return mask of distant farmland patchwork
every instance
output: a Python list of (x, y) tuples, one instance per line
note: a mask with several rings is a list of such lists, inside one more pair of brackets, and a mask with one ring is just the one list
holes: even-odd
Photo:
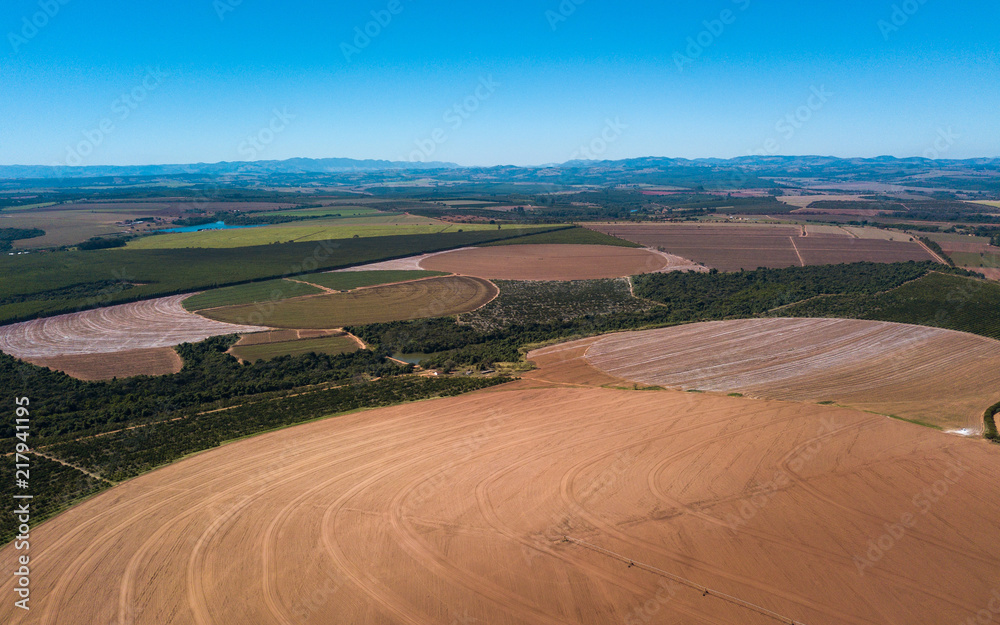
[[(469, 232), (498, 231), (498, 226), (487, 224), (456, 224), (425, 219), (415, 219), (404, 216), (400, 218), (381, 216), (354, 220), (347, 224), (341, 219), (322, 219), (259, 227), (184, 233), (172, 233), (143, 237), (129, 242), (129, 249), (232, 248), (284, 243), (412, 235), (422, 235), (455, 232)], [(518, 226), (530, 231), (533, 226)]]
[(845, 233), (840, 235), (830, 233), (802, 235), (802, 229), (796, 226), (766, 227), (730, 225), (651, 224), (588, 224), (589, 228), (677, 255), (723, 271), (736, 271), (761, 267), (778, 268), (784, 267), (857, 262), (897, 262), (934, 260), (919, 244), (909, 242), (854, 238)]

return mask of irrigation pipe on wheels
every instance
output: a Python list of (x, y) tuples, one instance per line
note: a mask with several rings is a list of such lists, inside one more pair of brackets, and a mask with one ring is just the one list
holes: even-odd
[(670, 573), (661, 569), (642, 563), (617, 553), (576, 538), (565, 536), (564, 540), (627, 563), (632, 567), (640, 568), (702, 592), (704, 596), (713, 596), (727, 602), (789, 625), (805, 625), (805, 624), (734, 596), (703, 586), (692, 581)]

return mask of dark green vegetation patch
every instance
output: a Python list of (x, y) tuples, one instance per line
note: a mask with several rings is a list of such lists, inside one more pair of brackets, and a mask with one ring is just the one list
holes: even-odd
[(1000, 403), (997, 403), (989, 408), (984, 415), (985, 437), (989, 440), (996, 443), (1000, 443), (1000, 433), (997, 425), (996, 416), (1000, 411)]
[(480, 309), (460, 316), (461, 322), (472, 326), (479, 330), (495, 330), (519, 323), (543, 323), (630, 312), (637, 312), (650, 308), (653, 304), (639, 300), (631, 295), (629, 278), (574, 281), (508, 281), (494, 280), (501, 294), (493, 301)]
[(45, 235), (45, 231), (37, 228), (26, 229), (18, 228), (0, 228), (0, 252), (5, 252), (11, 250), (13, 246), (13, 242), (19, 240), (41, 237)]
[(819, 298), (793, 306), (781, 311), (784, 316), (853, 318), (914, 324), (963, 331), (1000, 340), (1000, 284), (968, 278), (961, 275), (932, 272), (898, 288), (874, 295), (856, 294), (845, 294)]

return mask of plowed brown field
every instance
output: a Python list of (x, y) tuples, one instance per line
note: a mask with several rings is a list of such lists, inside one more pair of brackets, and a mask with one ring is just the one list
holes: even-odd
[(1000, 341), (948, 330), (881, 322), (835, 319), (756, 319), (694, 324), (665, 329), (609, 335), (595, 342), (587, 352), (587, 361), (608, 374), (643, 383), (681, 389), (741, 393), (758, 397), (790, 400), (829, 401), (942, 426), (983, 430), (982, 416), (986, 408), (1000, 399)]
[(714, 225), (670, 224), (617, 224), (587, 224), (588, 228), (684, 257), (723, 271), (753, 270), (759, 267), (780, 268), (784, 267), (857, 262), (896, 262), (933, 260), (932, 256), (917, 243), (872, 239), (857, 239), (845, 232), (841, 235), (829, 233), (803, 236), (801, 227), (728, 224)]
[[(227, 445), (141, 477), (81, 504), (31, 532), (31, 612), (13, 607), (13, 576), (0, 580), (0, 621), (20, 625), (339, 624), (512, 624), (639, 623), (769, 625), (778, 621), (760, 613), (765, 609), (807, 625), (935, 625), (961, 622), (989, 606), (1000, 564), (998, 475), (1000, 450), (982, 443), (846, 409), (663, 391), (638, 392), (597, 388), (526, 388), (516, 386), (329, 419)], [(7, 544), (0, 557), (10, 571), (17, 551)]]
[(183, 365), (183, 361), (174, 349), (169, 347), (133, 350), (109, 354), (94, 354), (68, 355), (40, 358), (27, 358), (29, 363), (63, 372), (75, 378), (88, 381), (109, 380), (116, 377), (121, 378), (143, 375), (162, 375), (179, 372)]
[(180, 302), (191, 294), (187, 294), (101, 308), (8, 325), (0, 327), (0, 350), (19, 358), (44, 358), (63, 355), (102, 354), (160, 347), (168, 347), (187, 342), (197, 342), (213, 336), (267, 330), (265, 327), (236, 325), (214, 321), (186, 311)]
[(667, 269), (673, 264), (686, 266), (691, 264), (683, 259), (672, 260), (661, 254), (643, 249), (598, 245), (512, 245), (492, 247), (463, 249), (430, 256), (420, 261), (420, 269), (442, 271), (493, 279), (516, 280), (578, 280), (611, 278), (657, 272)]

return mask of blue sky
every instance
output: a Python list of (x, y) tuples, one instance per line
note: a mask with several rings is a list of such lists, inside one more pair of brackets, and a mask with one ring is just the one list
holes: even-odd
[(157, 3), (93, 0), (8, 0), (0, 11), (0, 164), (139, 164), (324, 157), (443, 160), (466, 165), (539, 164), (585, 157), (617, 159), (640, 156), (731, 157), (755, 153), (962, 158), (1000, 155), (1000, 4), (962, 0), (854, 1), (721, 0), (688, 2), (611, 2), (607, 0), (512, 0), (488, 3), (387, 0), (274, 2), (267, 0), (179, 0)]

